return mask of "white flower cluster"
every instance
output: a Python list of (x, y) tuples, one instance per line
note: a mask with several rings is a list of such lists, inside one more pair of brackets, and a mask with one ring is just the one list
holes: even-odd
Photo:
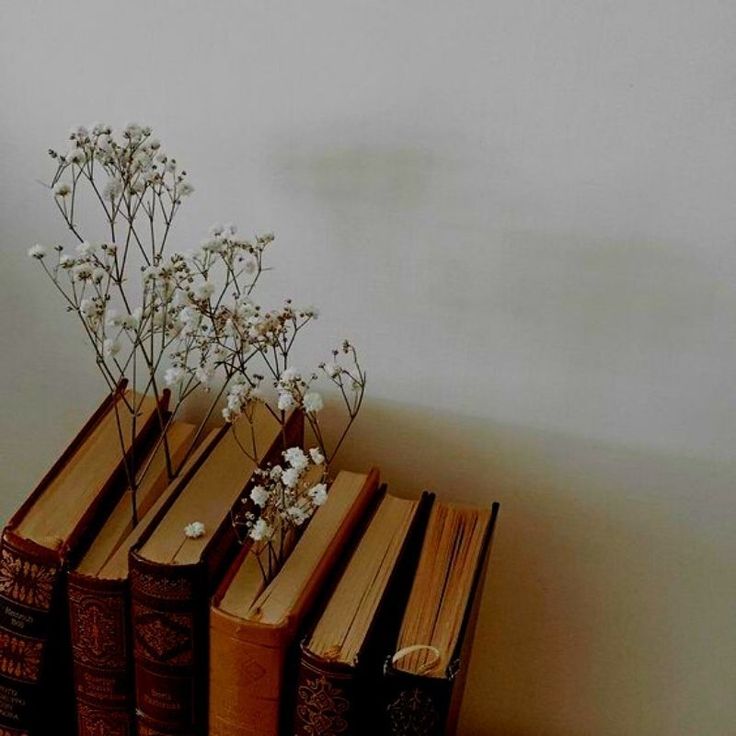
[(180, 169), (175, 158), (171, 157), (164, 152), (158, 139), (153, 137), (151, 128), (132, 123), (127, 125), (116, 135), (110, 126), (96, 123), (88, 127), (80, 126), (70, 131), (67, 151), (60, 152), (50, 149), (49, 154), (58, 164), (57, 174), (52, 185), (54, 196), (63, 200), (73, 195), (79, 176), (85, 176), (91, 179), (95, 162), (107, 172), (107, 180), (95, 188), (104, 206), (111, 207), (120, 206), (119, 201), (142, 196), (149, 190), (159, 195), (164, 194), (170, 203), (177, 203), (194, 191), (193, 187), (186, 179), (186, 172)]
[[(152, 393), (160, 401), (164, 384), (172, 388), (170, 410), (175, 416), (181, 404), (197, 390), (212, 392), (204, 423), (226, 398), (222, 414), (227, 423), (253, 422), (255, 408), (260, 401), (282, 425), (291, 411), (301, 411), (318, 447), (307, 453), (295, 447), (285, 451), (283, 464), (264, 473), (235, 524), (257, 543), (269, 542), (280, 529), (297, 530), (326, 499), (328, 468), (360, 409), (366, 381), (352, 344), (346, 342), (318, 372), (301, 372), (292, 365), (292, 351), (298, 334), (319, 315), (315, 307), (297, 307), (287, 298), (279, 308), (263, 308), (254, 297), (254, 289), (265, 272), (264, 257), (275, 236), (271, 233), (245, 238), (234, 224), (215, 224), (196, 249), (186, 254), (166, 249), (173, 222), (184, 197), (194, 191), (176, 159), (165, 152), (150, 128), (131, 123), (116, 133), (104, 123), (72, 129), (64, 152), (49, 151), (57, 167), (50, 185), (54, 203), (77, 242), (75, 249), (54, 246), (55, 255), (40, 243), (27, 250), (66, 300), (67, 310), (78, 317), (93, 348), (95, 362), (113, 393), (124, 378), (138, 394)], [(326, 377), (347, 410), (346, 427), (329, 451), (319, 421), (325, 403), (316, 381)], [(101, 238), (87, 237), (76, 217), (88, 208), (78, 203), (82, 192), (100, 206), (109, 231)], [(193, 536), (203, 531), (191, 524), (185, 533)], [(173, 478), (177, 470), (167, 455), (167, 468)], [(314, 484), (315, 468), (319, 468), (320, 482)], [(132, 485), (136, 475), (126, 466)]]
[[(286, 534), (289, 529), (301, 527), (327, 499), (327, 485), (325, 481), (325, 458), (319, 448), (311, 448), (308, 453), (298, 447), (291, 447), (283, 452), (284, 464), (256, 471), (257, 483), (250, 491), (249, 499), (244, 499), (247, 508), (235, 518), (236, 526), (244, 531), (246, 536), (255, 542), (266, 545), (277, 537)], [(321, 480), (317, 483), (310, 483), (307, 478), (314, 477), (314, 468), (321, 469)]]

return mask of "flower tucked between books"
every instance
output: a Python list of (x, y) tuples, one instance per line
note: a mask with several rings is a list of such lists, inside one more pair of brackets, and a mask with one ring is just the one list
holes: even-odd
[(196, 521), (189, 524), (184, 527), (184, 532), (186, 537), (192, 539), (196, 539), (204, 536), (206, 532), (205, 525), (198, 521)]
[[(49, 187), (53, 202), (75, 242), (73, 248), (59, 243), (51, 249), (37, 243), (27, 253), (38, 262), (65, 302), (68, 311), (77, 317), (91, 347), (93, 359), (112, 394), (126, 378), (132, 395), (153, 395), (159, 405), (167, 387), (171, 392), (169, 413), (159, 410), (160, 443), (165, 453), (169, 478), (176, 477), (193, 452), (202, 433), (198, 431), (187, 452), (175, 460), (166, 442), (167, 430), (190, 396), (208, 394), (209, 405), (202, 414), (202, 428), (219, 409), (225, 421), (232, 424), (244, 452), (259, 465), (262, 461), (251, 441), (255, 403), (262, 403), (284, 427), (290, 411), (303, 411), (315, 447), (307, 454), (297, 447), (286, 450), (283, 465), (263, 470), (246, 503), (233, 514), (233, 524), (243, 539), (268, 547), (278, 535), (299, 529), (326, 499), (330, 464), (360, 410), (367, 379), (351, 342), (347, 341), (315, 370), (299, 371), (291, 363), (298, 335), (319, 316), (315, 306), (298, 307), (287, 297), (280, 306), (267, 308), (256, 300), (256, 287), (268, 270), (264, 259), (275, 238), (272, 233), (244, 237), (233, 224), (215, 225), (197, 247), (186, 251), (169, 250), (172, 228), (182, 203), (194, 190), (178, 160), (166, 152), (150, 128), (131, 123), (118, 132), (103, 124), (73, 128), (64, 151), (48, 151), (57, 166)], [(326, 404), (320, 384), (322, 380), (345, 410), (346, 420), (335, 441), (329, 444), (319, 418)], [(132, 494), (134, 523), (138, 523), (136, 493), (148, 465), (123, 454), (123, 463)], [(101, 209), (104, 231), (88, 234), (79, 217), (92, 201)], [(135, 418), (141, 406), (125, 397), (125, 409)], [(186, 527), (187, 536), (204, 533), (194, 523)]]

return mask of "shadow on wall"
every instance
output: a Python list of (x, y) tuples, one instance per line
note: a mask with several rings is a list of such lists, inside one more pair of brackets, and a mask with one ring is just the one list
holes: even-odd
[(499, 499), (502, 506), (482, 607), (460, 729), (462, 736), (490, 735), (659, 734), (666, 736), (722, 733), (724, 710), (734, 710), (729, 673), (733, 658), (710, 655), (727, 645), (732, 624), (729, 598), (736, 585), (732, 563), (736, 526), (731, 509), (733, 464), (719, 466), (681, 457), (652, 455), (629, 448), (592, 443), (581, 438), (507, 426), (387, 401), (369, 401), (338, 465), (360, 470), (375, 462), (395, 494), (432, 488), (441, 498), (483, 504)]

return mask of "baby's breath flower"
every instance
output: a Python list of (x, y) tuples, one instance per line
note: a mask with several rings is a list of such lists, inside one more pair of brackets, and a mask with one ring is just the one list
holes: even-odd
[(307, 413), (313, 414), (319, 412), (324, 406), (323, 400), (320, 394), (316, 392), (309, 392), (304, 395), (302, 402), (302, 406)]
[(299, 447), (291, 447), (284, 451), (283, 454), (285, 460), (293, 468), (300, 471), (307, 467), (309, 461), (303, 450)]
[(72, 276), (73, 280), (78, 282), (87, 280), (91, 278), (93, 269), (91, 265), (87, 263), (79, 263), (73, 267), (72, 272)]
[(121, 346), (118, 340), (108, 338), (104, 340), (103, 347), (103, 352), (106, 357), (113, 357), (120, 352)]
[(325, 483), (320, 483), (313, 486), (308, 492), (308, 494), (315, 506), (322, 506), (326, 502), (328, 494), (327, 493), (327, 487)]
[(189, 524), (184, 527), (184, 533), (186, 537), (192, 539), (196, 539), (201, 537), (205, 535), (206, 531), (205, 525), (202, 522), (196, 521)]
[(83, 241), (76, 246), (76, 252), (81, 256), (87, 256), (93, 254), (97, 248), (93, 244), (87, 241)]
[(250, 495), (250, 498), (256, 506), (264, 507), (269, 497), (268, 491), (261, 485), (257, 485), (252, 488)]
[(279, 393), (278, 402), (278, 409), (281, 411), (285, 411), (293, 407), (295, 402), (291, 392), (284, 391)]
[(180, 367), (177, 366), (166, 369), (164, 376), (164, 380), (167, 385), (173, 385), (177, 383), (182, 379), (184, 375), (184, 370)]
[(291, 521), (297, 526), (301, 526), (309, 517), (309, 514), (301, 507), (297, 505), (292, 505), (294, 506), (289, 507), (286, 512)]
[(43, 259), (47, 255), (47, 250), (43, 245), (37, 244), (28, 249), (28, 256), (39, 260)]
[(123, 184), (120, 178), (116, 177), (110, 177), (103, 188), (102, 193), (103, 198), (112, 200), (118, 197), (122, 192), (123, 188)]
[(295, 368), (291, 367), (286, 369), (281, 373), (280, 378), (281, 383), (289, 383), (297, 380), (301, 377), (299, 371)]
[(316, 466), (322, 465), (325, 461), (324, 455), (322, 453), (319, 448), (315, 447), (310, 449), (309, 452), (312, 461)]
[(255, 541), (261, 541), (267, 538), (270, 534), (271, 530), (267, 522), (263, 519), (260, 519), (255, 522), (248, 535)]
[(54, 187), (54, 194), (58, 197), (64, 197), (68, 196), (71, 192), (71, 187), (67, 183), (63, 182), (58, 182)]
[(299, 479), (299, 470), (291, 466), (282, 472), (281, 479), (285, 486), (292, 488), (296, 485)]
[(215, 289), (214, 285), (210, 282), (204, 282), (196, 287), (194, 291), (195, 297), (199, 300), (205, 300), (209, 298), (213, 294)]

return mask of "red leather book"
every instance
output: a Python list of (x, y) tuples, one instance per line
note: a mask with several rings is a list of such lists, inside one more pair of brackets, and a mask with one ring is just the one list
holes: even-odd
[[(124, 470), (117, 423), (121, 421), (125, 437), (130, 437), (131, 420), (128, 409), (119, 407), (124, 398), (122, 385), (117, 393), (104, 401), (4, 529), (0, 554), (0, 735), (5, 736), (47, 736), (51, 734), (71, 735), (74, 730), (74, 702), (71, 684), (71, 662), (66, 600), (66, 571), (86, 546), (124, 490)], [(155, 400), (142, 399), (137, 425), (137, 439), (133, 451), (158, 423)]]
[[(378, 727), (377, 688), (381, 685), (383, 661), (397, 635), (423, 539), (427, 521), (434, 499), (432, 494), (424, 493), (417, 502), (390, 496), (384, 498), (357, 544), (338, 581), (324, 602), (323, 609), (303, 640), (297, 676), (293, 728), (288, 732), (296, 736), (353, 736), (357, 734), (384, 734)], [(402, 514), (409, 514), (403, 532), (393, 530), (385, 547), (386, 531), (380, 529)], [(367, 569), (373, 566), (365, 585), (355, 585), (362, 568)], [(384, 560), (379, 564), (372, 561)]]
[[(379, 689), (381, 702), (376, 705), (382, 716), (377, 732), (390, 736), (453, 736), (456, 732), (468, 666), (495, 525), (500, 505), (494, 502), (489, 517), (483, 520), (485, 527), (479, 553), (474, 561), (468, 561), (472, 566), (472, 582), (466, 600), (460, 602), (465, 606), (461, 624), (454, 648), (439, 672), (431, 670), (425, 674), (400, 670), (394, 659), (401, 651), (389, 656), (385, 662), (383, 686)], [(425, 543), (419, 565), (421, 571), (424, 562), (430, 567), (440, 567), (436, 549)], [(407, 608), (406, 616), (410, 615), (411, 603)], [(442, 625), (440, 614), (437, 625)]]
[[(230, 426), (216, 431), (215, 441), (189, 474), (186, 485), (172, 506), (160, 514), (132, 550), (130, 559), (137, 721), (138, 736), (204, 736), (207, 732), (209, 632), (208, 621), (210, 597), (239, 549), (239, 542), (231, 522), (231, 508), (239, 502), (257, 465), (242, 452), (242, 440), (235, 437)], [(265, 408), (259, 408), (255, 423), (255, 443), (262, 462), (279, 462), (284, 446), (302, 445), (303, 440), (303, 416), (295, 412), (287, 423), (285, 433)], [(186, 539), (183, 529), (186, 525), (198, 521), (203, 523), (206, 531), (202, 538)]]
[[(130, 605), (128, 556), (130, 547), (137, 541), (160, 510), (173, 502), (183, 485), (180, 480), (169, 483), (164, 446), (158, 441), (144, 461), (148, 467), (136, 494), (140, 520), (135, 526), (130, 513), (131, 501), (129, 490), (121, 499), (82, 558), (68, 574), (68, 597), (77, 715), (78, 736), (132, 736), (135, 732), (132, 642), (130, 630)], [(172, 422), (167, 429), (167, 443), (173, 463), (177, 465), (181, 463), (196, 437), (196, 427), (182, 422)], [(180, 475), (185, 476), (188, 471), (185, 467)], [(196, 462), (197, 452), (189, 462)]]

